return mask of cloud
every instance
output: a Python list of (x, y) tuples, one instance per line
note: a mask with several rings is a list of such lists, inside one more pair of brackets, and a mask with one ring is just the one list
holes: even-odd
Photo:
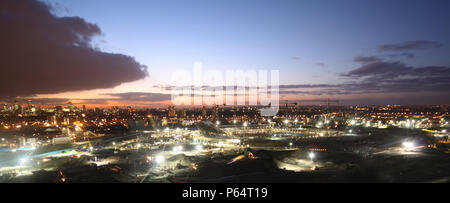
[(33, 104), (38, 105), (57, 105), (66, 104), (71, 100), (67, 98), (16, 98), (14, 99), (4, 99), (0, 102), (12, 103), (16, 101), (20, 104), (24, 104), (28, 102), (27, 101), (31, 100)]
[(392, 58), (403, 57), (411, 59), (411, 58), (415, 58), (415, 54), (411, 53), (403, 53), (399, 54), (393, 54), (387, 55)]
[(345, 76), (349, 76), (347, 77), (356, 76), (358, 77), (362, 76), (373, 75), (371, 76), (380, 75), (384, 75), (390, 77), (395, 76), (399, 73), (411, 69), (410, 67), (406, 67), (403, 63), (399, 62), (376, 62), (372, 63), (366, 64), (356, 69), (350, 71), (341, 75)]
[[(428, 103), (431, 101), (426, 95), (433, 93), (436, 102), (450, 101), (450, 67), (442, 66), (436, 66), (414, 67), (410, 66), (398, 61), (394, 62), (376, 62), (364, 64), (357, 68), (342, 74), (344, 82), (336, 84), (301, 84), (281, 85), (279, 93), (286, 95), (310, 95), (314, 96), (333, 95), (358, 95), (381, 94), (396, 94), (401, 95), (407, 93), (409, 98), (417, 100), (421, 100)], [(405, 101), (407, 100), (396, 99), (399, 101)], [(441, 95), (441, 101), (437, 95)], [(420, 101), (413, 101), (416, 103), (420, 103)], [(423, 97), (417, 96), (422, 94)]]
[(279, 85), (279, 88), (282, 89), (301, 88), (325, 88), (334, 87), (337, 85), (327, 84), (291, 84), (289, 85)]
[(379, 50), (382, 51), (397, 51), (416, 50), (420, 50), (430, 48), (437, 48), (442, 46), (442, 44), (438, 42), (422, 40), (417, 40), (413, 41), (409, 41), (395, 44), (388, 44), (379, 46)]
[(171, 94), (167, 94), (147, 92), (126, 92), (122, 93), (104, 93), (99, 95), (111, 97), (113, 98), (106, 98), (108, 97), (100, 98), (46, 98), (28, 97), (24, 97), (1, 99), (0, 102), (12, 103), (16, 101), (23, 104), (30, 100), (31, 100), (33, 104), (42, 105), (64, 105), (69, 102), (80, 105), (83, 104), (91, 105), (94, 104), (105, 105), (111, 102), (115, 104), (121, 103), (126, 104), (144, 104), (150, 102), (163, 102), (171, 100)]
[(359, 57), (355, 57), (354, 60), (356, 62), (363, 63), (367, 63), (378, 62), (382, 61), (382, 59), (374, 56), (365, 57), (363, 56), (357, 56)]
[(145, 102), (162, 101), (171, 100), (171, 94), (156, 93), (144, 92), (127, 92), (123, 93), (105, 93), (100, 95), (102, 95), (116, 97), (115, 99), (106, 99), (109, 100), (128, 101), (136, 101)]
[(120, 54), (106, 53), (93, 48), (91, 44), (93, 38), (102, 34), (101, 30), (97, 25), (90, 23), (79, 17), (57, 17), (51, 13), (52, 9), (49, 5), (35, 0), (1, 0), (0, 5), (0, 54), (2, 58), (0, 65), (2, 73), (0, 77), (0, 97), (8, 97), (27, 96), (39, 94), (45, 94), (113, 87), (125, 82), (130, 82), (147, 77), (147, 67), (136, 61), (132, 57)]
[(344, 77), (348, 77), (359, 80), (357, 82), (349, 83), (354, 87), (351, 89), (347, 88), (347, 90), (364, 90), (367, 92), (383, 92), (387, 93), (392, 92), (408, 92), (431, 91), (438, 91), (447, 93), (450, 93), (450, 67), (442, 66), (436, 66), (414, 67), (408, 66), (403, 63), (396, 61), (398, 62), (380, 62), (367, 64), (343, 74)]

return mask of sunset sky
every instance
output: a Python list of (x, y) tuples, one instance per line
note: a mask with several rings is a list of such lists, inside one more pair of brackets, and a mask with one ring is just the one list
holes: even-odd
[(171, 74), (178, 70), (192, 71), (195, 62), (202, 62), (205, 70), (214, 69), (275, 69), (280, 71), (280, 89), (281, 99), (298, 100), (302, 104), (322, 104), (325, 98), (339, 99), (342, 104), (450, 104), (450, 12), (450, 1), (446, 0), (307, 0), (238, 0), (73, 0), (21, 1), (5, 0), (0, 7), (0, 29), (5, 31), (0, 34), (2, 59), (0, 63), (3, 73), (0, 77), (0, 99), (5, 102), (32, 98), (35, 103), (48, 105), (63, 104), (71, 101), (76, 104), (91, 106), (164, 106), (170, 103)]

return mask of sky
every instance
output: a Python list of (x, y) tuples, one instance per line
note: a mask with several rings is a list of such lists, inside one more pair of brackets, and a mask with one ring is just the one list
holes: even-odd
[[(50, 46), (43, 52), (37, 48), (30, 49), (30, 53), (18, 54), (25, 47), (45, 47), (32, 40), (17, 52), (4, 48), (3, 52), (14, 57), (43, 54), (30, 64), (21, 64), (16, 60), (5, 64), (37, 71), (27, 81), (31, 81), (36, 74), (42, 74), (40, 85), (36, 86), (14, 80), (24, 84), (13, 90), (7, 86), (14, 78), (3, 76), (5, 87), (0, 90), (6, 93), (0, 95), (5, 100), (33, 98), (36, 102), (51, 104), (69, 101), (90, 106), (129, 105), (167, 105), (170, 92), (166, 87), (172, 85), (170, 81), (172, 74), (179, 70), (193, 71), (194, 62), (202, 62), (205, 70), (242, 69), (275, 69), (280, 71), (280, 93), (282, 99), (297, 100), (304, 104), (321, 104), (325, 98), (340, 99), (342, 104), (450, 104), (450, 26), (448, 22), (450, 2), (445, 0), (292, 0), (227, 0), (48, 0), (44, 1), (26, 0), (22, 4), (31, 8), (39, 7), (41, 1), (48, 4), (49, 18), (34, 18), (33, 15), (44, 16), (45, 8), (35, 13), (18, 9), (7, 4), (18, 4), (8, 0), (0, 8), (17, 16), (24, 11), (33, 22), (25, 23), (24, 30), (44, 22), (53, 22), (51, 29), (64, 30), (63, 34), (53, 37), (54, 33), (37, 28), (26, 33), (35, 36), (47, 36)], [(0, 25), (10, 29), (13, 21), (7, 16)], [(43, 64), (55, 58), (62, 60), (40, 67), (33, 64)], [(68, 51), (60, 46), (68, 43), (74, 46)], [(12, 30), (10, 35), (0, 37), (5, 40), (17, 35)], [(56, 77), (61, 78), (59, 83), (51, 80)], [(112, 73), (108, 73), (109, 66), (114, 66)], [(19, 74), (8, 70), (9, 75)], [(78, 55), (80, 47), (85, 51)], [(50, 78), (42, 81), (46, 74)], [(77, 40), (75, 36), (83, 36)]]

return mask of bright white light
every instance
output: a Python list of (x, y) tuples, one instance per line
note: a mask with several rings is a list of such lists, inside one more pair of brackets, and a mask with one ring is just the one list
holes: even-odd
[(218, 144), (219, 147), (222, 147), (224, 144), (221, 140)]
[(291, 142), (288, 144), (291, 146), (294, 144)]
[(230, 141), (237, 144), (241, 142), (241, 140), (237, 139), (233, 139)]
[(313, 159), (315, 156), (316, 155), (312, 152), (311, 151), (308, 155), (310, 159)]
[(288, 122), (290, 121), (286, 119), (284, 122), (286, 124), (290, 123)]
[(114, 142), (112, 142), (112, 145), (115, 146), (117, 144)]
[(356, 123), (356, 121), (355, 120), (351, 120), (351, 125), (355, 125)]
[(297, 124), (298, 120), (299, 119), (295, 119), (294, 123), (295, 121)]
[(247, 127), (248, 123), (246, 122), (244, 122), (243, 126), (246, 127)]
[(20, 164), (23, 165), (28, 161), (26, 158), (21, 158), (20, 160)]
[(414, 143), (411, 141), (407, 141), (403, 142), (402, 146), (403, 144), (403, 146), (406, 150), (410, 150), (414, 148)]
[(269, 119), (268, 121), (270, 124), (271, 120), (271, 119)]
[(159, 164), (163, 163), (164, 161), (164, 157), (161, 155), (157, 155), (155, 158), (156, 163)]
[(199, 145), (197, 145), (196, 148), (196, 150), (200, 151), (203, 150), (203, 146)]
[(440, 132), (442, 133), (447, 133), (447, 129), (446, 131), (445, 129)]
[(350, 128), (349, 133), (352, 133), (352, 129), (351, 130)]
[(325, 135), (322, 133), (320, 133), (320, 137), (323, 137)]
[(216, 121), (216, 125), (220, 125), (220, 121)]
[(233, 120), (233, 124), (236, 124), (238, 122), (235, 120)]

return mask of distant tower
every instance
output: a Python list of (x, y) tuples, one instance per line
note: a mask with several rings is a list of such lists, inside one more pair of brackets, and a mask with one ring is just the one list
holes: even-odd
[(205, 119), (206, 119), (207, 115), (206, 109), (205, 106), (202, 106), (202, 118)]

